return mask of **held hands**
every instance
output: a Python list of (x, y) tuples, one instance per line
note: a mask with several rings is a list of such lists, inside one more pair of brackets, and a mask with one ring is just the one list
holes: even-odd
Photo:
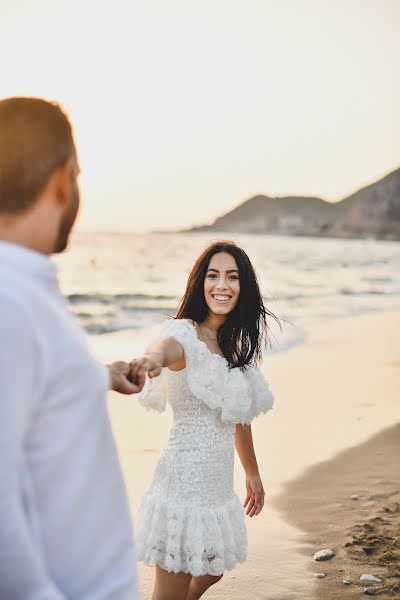
[(130, 366), (130, 373), (132, 378), (134, 379), (137, 377), (145, 377), (146, 372), (151, 379), (160, 375), (164, 365), (163, 363), (164, 361), (162, 353), (156, 352), (147, 352), (146, 354), (131, 361)]
[(108, 366), (111, 389), (123, 394), (130, 394), (139, 393), (145, 384), (146, 372), (150, 378), (159, 376), (163, 367), (163, 357), (161, 353), (153, 352), (148, 353), (128, 363), (122, 361), (118, 361)]
[(111, 389), (123, 394), (128, 394), (139, 393), (143, 388), (145, 381), (145, 374), (132, 374), (129, 363), (119, 361), (108, 365)]
[(264, 499), (265, 495), (261, 479), (259, 475), (251, 475), (253, 476), (246, 475), (246, 492), (247, 494), (246, 499), (243, 505), (245, 509), (247, 506), (246, 515), (251, 517), (256, 516), (260, 513), (264, 505)]

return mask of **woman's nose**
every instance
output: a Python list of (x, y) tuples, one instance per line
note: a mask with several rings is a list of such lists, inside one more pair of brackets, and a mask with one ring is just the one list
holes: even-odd
[(226, 289), (227, 287), (227, 282), (225, 277), (221, 276), (218, 281), (216, 287), (219, 289)]

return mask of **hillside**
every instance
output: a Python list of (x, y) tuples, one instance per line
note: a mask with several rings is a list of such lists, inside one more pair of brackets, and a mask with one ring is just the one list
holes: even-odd
[(299, 196), (273, 197), (258, 195), (247, 200), (237, 207), (218, 218), (211, 224), (194, 228), (190, 231), (211, 231), (274, 234), (346, 237), (371, 237), (400, 240), (400, 168), (380, 180), (335, 203), (327, 202), (320, 198)]

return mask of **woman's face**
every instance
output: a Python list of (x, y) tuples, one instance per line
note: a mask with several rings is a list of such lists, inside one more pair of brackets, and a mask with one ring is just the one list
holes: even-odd
[(225, 252), (221, 252), (212, 256), (206, 274), (204, 282), (204, 294), (207, 305), (212, 312), (219, 315), (227, 315), (234, 309), (239, 299), (240, 291), (240, 284), (238, 267), (233, 256)]

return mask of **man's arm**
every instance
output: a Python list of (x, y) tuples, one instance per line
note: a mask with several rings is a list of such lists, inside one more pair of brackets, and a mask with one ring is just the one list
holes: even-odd
[(40, 375), (40, 362), (30, 320), (23, 310), (8, 301), (0, 301), (0, 597), (16, 600), (60, 600), (64, 598), (49, 577), (44, 559), (31, 534), (23, 507), (21, 492), (21, 468), (24, 458), (23, 454), (24, 442), (38, 390)]

